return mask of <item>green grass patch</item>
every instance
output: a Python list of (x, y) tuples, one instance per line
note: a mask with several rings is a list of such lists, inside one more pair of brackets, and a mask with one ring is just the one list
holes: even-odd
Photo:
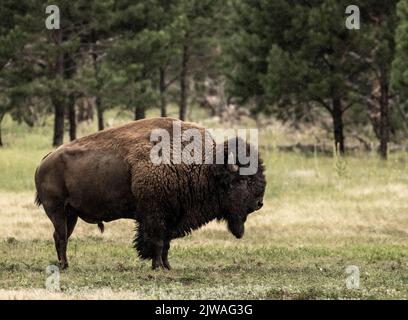
[[(406, 298), (408, 293), (407, 279), (407, 249), (402, 247), (367, 247), (339, 248), (332, 250), (311, 247), (294, 249), (270, 246), (245, 248), (240, 246), (224, 248), (211, 245), (190, 246), (186, 248), (177, 245), (171, 252), (171, 259), (174, 269), (170, 271), (151, 271), (149, 263), (137, 260), (133, 249), (128, 245), (112, 241), (76, 240), (70, 242), (70, 269), (61, 272), (60, 284), (63, 291), (97, 289), (109, 287), (113, 290), (127, 290), (150, 297), (165, 299), (169, 298), (242, 299), (310, 299), (333, 298), (338, 299), (367, 298)], [(55, 264), (53, 243), (49, 241), (18, 241), (14, 242), (2, 241), (0, 245), (0, 252), (4, 258), (0, 263), (0, 281), (2, 289), (18, 289), (45, 288), (45, 282), (48, 276), (45, 271), (48, 264)], [(361, 271), (359, 289), (346, 289), (346, 269), (347, 265), (358, 265)]]

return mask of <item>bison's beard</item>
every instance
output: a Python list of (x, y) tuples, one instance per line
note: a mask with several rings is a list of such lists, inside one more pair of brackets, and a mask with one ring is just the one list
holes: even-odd
[(243, 221), (240, 221), (235, 219), (231, 219), (227, 221), (229, 231), (237, 238), (240, 239), (243, 237), (245, 229)]

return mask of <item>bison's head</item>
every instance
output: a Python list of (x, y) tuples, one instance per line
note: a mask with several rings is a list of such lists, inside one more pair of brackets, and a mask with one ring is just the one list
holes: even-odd
[[(258, 155), (258, 151), (239, 138), (234, 140), (238, 146), (240, 143), (245, 145), (246, 154), (256, 162), (256, 167), (253, 172), (242, 170), (254, 165), (249, 163), (243, 164), (238, 154), (230, 151), (227, 146), (228, 142), (231, 146), (231, 140), (225, 143), (224, 150), (226, 161), (228, 157), (230, 163), (226, 162), (223, 166), (219, 166), (219, 177), (222, 188), (222, 192), (220, 193), (221, 199), (222, 218), (226, 220), (230, 231), (236, 238), (242, 238), (244, 234), (244, 225), (248, 215), (262, 208), (263, 204), (263, 200), (266, 184), (264, 173), (264, 168), (261, 160)], [(235, 159), (231, 165), (231, 158)]]

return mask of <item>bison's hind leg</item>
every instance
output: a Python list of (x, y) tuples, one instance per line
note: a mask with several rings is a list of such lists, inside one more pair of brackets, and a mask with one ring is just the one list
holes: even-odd
[(75, 213), (65, 209), (63, 205), (52, 205), (49, 203), (44, 203), (43, 205), (48, 217), (49, 217), (54, 226), (55, 230), (53, 236), (57, 253), (58, 259), (60, 263), (62, 269), (68, 268), (68, 262), (66, 254), (68, 239), (72, 233), (74, 229), (77, 222), (78, 217)]

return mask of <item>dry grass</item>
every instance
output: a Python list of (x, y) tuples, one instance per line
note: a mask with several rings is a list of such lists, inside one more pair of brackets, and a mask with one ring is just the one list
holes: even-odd
[(114, 291), (108, 288), (104, 289), (94, 290), (73, 290), (65, 292), (54, 292), (44, 289), (8, 290), (0, 289), (0, 300), (25, 300), (29, 299), (42, 300), (69, 300), (73, 299), (84, 300), (94, 300), (98, 299), (109, 300), (125, 300), (136, 299), (141, 300), (147, 298), (143, 295), (139, 295), (135, 292), (129, 291)]
[[(53, 227), (50, 221), (41, 207), (39, 208), (33, 204), (34, 192), (0, 192), (0, 215), (3, 221), (0, 227), (0, 239), (14, 238), (20, 240), (49, 240), (52, 235)], [(103, 237), (107, 239), (114, 239), (118, 240), (125, 239), (128, 241), (132, 236), (134, 227), (133, 221), (120, 220), (109, 224), (105, 231)], [(83, 238), (86, 237), (99, 237), (102, 235), (96, 225), (91, 225), (80, 220), (77, 225), (75, 231), (75, 237)]]

